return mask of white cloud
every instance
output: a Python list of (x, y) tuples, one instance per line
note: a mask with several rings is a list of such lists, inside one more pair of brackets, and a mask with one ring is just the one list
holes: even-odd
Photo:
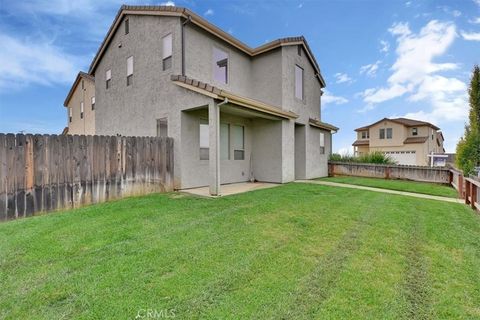
[(328, 104), (334, 104), (338, 105), (348, 103), (349, 100), (345, 98), (340, 96), (336, 96), (332, 94), (327, 90), (325, 89), (321, 99), (322, 105), (323, 106), (324, 106)]
[(410, 7), (412, 3), (411, 1), (407, 1), (405, 4), (406, 7)]
[(473, 0), (474, 2), (475, 3), (480, 6), (480, 0)]
[(451, 15), (456, 18), (462, 15), (462, 12), (458, 10), (452, 10), (450, 7), (446, 6), (438, 6), (437, 8), (441, 9), (442, 10), (446, 13), (450, 15)]
[(422, 110), (407, 116), (427, 116), (445, 120), (461, 120), (466, 114), (466, 84), (453, 77), (449, 78), (438, 74), (439, 72), (453, 70), (459, 68), (457, 63), (435, 63), (434, 59), (443, 55), (454, 41), (457, 36), (455, 25), (432, 20), (418, 32), (413, 34), (407, 23), (396, 23), (388, 31), (397, 38), (397, 45), (396, 50), (397, 58), (391, 68), (392, 73), (387, 80), (387, 86), (378, 88), (371, 88), (363, 91), (363, 99), (368, 105), (362, 110), (369, 110), (376, 104), (406, 95), (409, 102), (429, 102), (425, 106), (429, 111)]
[(69, 83), (73, 81), (75, 76), (81, 68), (81, 66), (86, 64), (88, 58), (75, 56), (66, 53), (49, 43), (45, 42), (36, 42), (32, 39), (24, 39), (20, 40), (5, 34), (0, 34), (0, 43), (2, 43), (2, 50), (0, 50), (0, 61), (7, 61), (9, 62), (0, 64), (0, 90), (4, 90), (12, 88), (16, 88), (31, 84), (49, 85), (57, 83)]
[(175, 6), (175, 3), (172, 1), (168, 1), (160, 3), (161, 6)]
[(387, 41), (381, 40), (380, 43), (382, 47), (381, 46), (380, 52), (387, 53), (389, 51), (390, 45)]
[(463, 32), (462, 30), (461, 34), (463, 38), (464, 39), (468, 41), (480, 41), (480, 32), (477, 33), (473, 32), (469, 33), (467, 32)]
[(204, 16), (210, 16), (214, 14), (214, 10), (209, 8), (206, 12), (205, 10)]
[(336, 79), (336, 83), (349, 83), (353, 82), (353, 79), (348, 76), (348, 74), (344, 73), (337, 73), (334, 75)]
[(361, 73), (359, 74), (365, 74), (368, 76), (373, 77), (375, 76), (381, 62), (382, 61), (378, 60), (374, 63), (362, 66), (361, 67), (359, 72)]
[(301, 3), (296, 7), (299, 9), (301, 9), (303, 7), (303, 3)]
[(477, 17), (471, 20), (469, 20), (469, 23), (476, 24), (480, 24), (480, 17)]

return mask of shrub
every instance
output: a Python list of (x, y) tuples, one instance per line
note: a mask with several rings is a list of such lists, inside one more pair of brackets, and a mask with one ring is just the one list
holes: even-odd
[(390, 157), (379, 151), (375, 151), (370, 153), (358, 156), (354, 156), (349, 154), (343, 154), (343, 155), (335, 153), (332, 154), (329, 159), (332, 161), (347, 162), (365, 163), (382, 164), (395, 164), (396, 162)]

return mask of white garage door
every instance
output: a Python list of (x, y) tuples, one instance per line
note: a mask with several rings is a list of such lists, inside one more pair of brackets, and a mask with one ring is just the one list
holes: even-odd
[(390, 157), (399, 164), (402, 165), (416, 165), (416, 152), (414, 151), (392, 151), (388, 152), (384, 152), (385, 154), (386, 155)]

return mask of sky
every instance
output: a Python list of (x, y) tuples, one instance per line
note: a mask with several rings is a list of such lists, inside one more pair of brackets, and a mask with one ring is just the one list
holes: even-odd
[(393, 0), (293, 1), (268, 0), (260, 1), (211, 1), (189, 0), (159, 1), (73, 0), (0, 0), (0, 132), (60, 133), (68, 123), (63, 102), (79, 70), (86, 71), (121, 4), (173, 5), (187, 7), (250, 46), (255, 47), (278, 38), (301, 35), (305, 36), (318, 62), (327, 84), (322, 101), (322, 120), (341, 128), (333, 137), (333, 151), (343, 153), (352, 152), (351, 145), (355, 139), (354, 129), (387, 117), (407, 117), (431, 122), (440, 127), (444, 133), (446, 152), (454, 152), (457, 141), (463, 133), (468, 114), (468, 86), (472, 67), (480, 61), (480, 0), (438, 1)]

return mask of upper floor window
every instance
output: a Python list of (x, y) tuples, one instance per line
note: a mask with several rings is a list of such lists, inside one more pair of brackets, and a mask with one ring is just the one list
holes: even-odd
[(160, 137), (167, 137), (168, 135), (168, 118), (166, 117), (158, 119), (157, 120), (157, 136)]
[(129, 32), (129, 19), (127, 18), (124, 23), (125, 25), (125, 34), (128, 34)]
[(322, 132), (320, 132), (320, 137), (319, 135), (320, 141), (320, 154), (325, 154), (325, 134)]
[(71, 107), (67, 109), (70, 109), (68, 110), (69, 114), (69, 122), (72, 122), (73, 111)]
[(418, 129), (416, 128), (412, 128), (412, 136), (417, 136), (418, 134)]
[(385, 139), (385, 129), (383, 128), (381, 129), (379, 129), (379, 139)]
[(131, 57), (127, 58), (127, 86), (131, 85), (133, 82), (133, 56), (129, 56)]
[(369, 139), (369, 132), (367, 131), (362, 131), (361, 134), (361, 138), (364, 139)]
[(392, 128), (387, 128), (386, 131), (386, 135), (387, 139), (392, 139), (393, 133), (393, 132)]
[(83, 91), (84, 88), (84, 80), (81, 81), (81, 87)]
[(298, 56), (301, 56), (302, 51), (302, 47), (303, 46), (299, 45), (297, 47), (297, 52)]
[(295, 65), (295, 97), (298, 99), (303, 100), (303, 94), (304, 96), (303, 89), (304, 91), (303, 84), (303, 72), (304, 72), (303, 68), (302, 68), (297, 65)]
[(110, 69), (106, 71), (106, 89), (109, 89), (111, 81), (111, 71)]
[(91, 110), (95, 110), (95, 97), (92, 97), (91, 100)]
[(172, 34), (169, 34), (162, 38), (162, 68), (164, 71), (171, 68), (172, 64)]
[(245, 156), (244, 133), (244, 126), (237, 125), (233, 125), (233, 138), (234, 156), (234, 160), (244, 160)]
[(214, 79), (215, 81), (223, 84), (227, 84), (228, 82), (228, 54), (224, 51), (217, 48), (213, 48), (213, 69)]
[(83, 100), (80, 104), (80, 118), (83, 119), (84, 117), (84, 104)]

